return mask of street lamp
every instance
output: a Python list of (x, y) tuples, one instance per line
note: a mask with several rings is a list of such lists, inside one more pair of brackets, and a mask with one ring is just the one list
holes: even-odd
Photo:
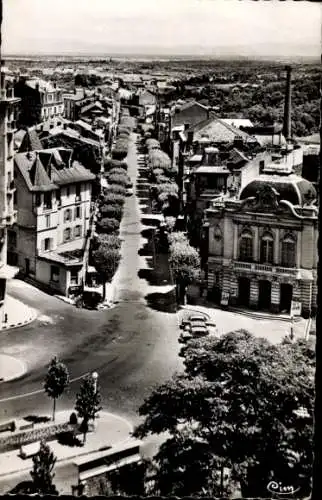
[(98, 378), (99, 376), (97, 372), (93, 372), (92, 375), (93, 382), (94, 386), (94, 392), (96, 395), (97, 389), (97, 384)]

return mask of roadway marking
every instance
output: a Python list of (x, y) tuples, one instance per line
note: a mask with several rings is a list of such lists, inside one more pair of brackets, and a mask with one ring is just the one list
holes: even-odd
[[(38, 390), (27, 393), (22, 394), (0, 399), (0, 403), (2, 403), (15, 400), (24, 398), (43, 393), (46, 391), (44, 389), (40, 389)], [(84, 378), (90, 374), (90, 372), (88, 372), (80, 376), (70, 380), (70, 383), (73, 383)]]

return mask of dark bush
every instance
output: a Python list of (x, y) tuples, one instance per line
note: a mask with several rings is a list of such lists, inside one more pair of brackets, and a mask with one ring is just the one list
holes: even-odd
[(116, 219), (106, 217), (96, 222), (96, 228), (98, 233), (103, 233), (110, 234), (118, 231), (119, 230), (120, 222)]
[(122, 168), (117, 167), (113, 167), (106, 175), (107, 179), (109, 179), (111, 175), (127, 175), (125, 170)]
[(72, 412), (70, 416), (69, 423), (73, 425), (77, 425), (78, 424), (78, 420), (77, 416), (75, 412)]
[(123, 174), (112, 174), (114, 175), (110, 175), (108, 178), (109, 183), (114, 184), (118, 184), (125, 187), (128, 183), (128, 176)]
[(105, 189), (107, 190), (103, 192), (107, 194), (112, 193), (123, 195), (126, 196), (126, 187), (122, 185), (116, 184), (111, 182), (109, 185), (108, 189)]
[(103, 196), (102, 198), (101, 205), (106, 204), (106, 205), (110, 204), (114, 205), (115, 204), (122, 206), (124, 204), (125, 198), (123, 195), (111, 192)]
[(122, 208), (120, 205), (114, 204), (112, 205), (105, 205), (101, 206), (100, 211), (101, 214), (103, 218), (107, 217), (111, 219), (115, 219), (120, 221), (122, 217)]

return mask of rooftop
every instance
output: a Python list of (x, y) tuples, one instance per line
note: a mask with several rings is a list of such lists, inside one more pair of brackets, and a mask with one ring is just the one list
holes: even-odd
[(95, 179), (95, 175), (93, 174), (77, 161), (71, 163), (72, 151), (66, 148), (52, 148), (52, 149), (36, 151), (30, 151), (26, 153), (18, 153), (15, 157), (15, 163), (26, 183), (30, 191), (51, 191), (59, 188), (59, 186), (80, 182), (91, 181)]

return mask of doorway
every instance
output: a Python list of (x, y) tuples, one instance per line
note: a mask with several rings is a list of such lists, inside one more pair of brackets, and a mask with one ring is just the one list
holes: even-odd
[(25, 272), (27, 276), (30, 274), (30, 260), (27, 258), (25, 258)]
[(259, 298), (258, 303), (259, 309), (265, 310), (269, 310), (271, 305), (271, 282), (267, 280), (260, 280), (259, 283)]
[(238, 299), (239, 305), (247, 307), (249, 307), (250, 295), (250, 279), (245, 277), (240, 277), (238, 281)]
[(290, 313), (293, 293), (293, 287), (291, 284), (283, 283), (280, 286), (280, 310), (281, 312)]

